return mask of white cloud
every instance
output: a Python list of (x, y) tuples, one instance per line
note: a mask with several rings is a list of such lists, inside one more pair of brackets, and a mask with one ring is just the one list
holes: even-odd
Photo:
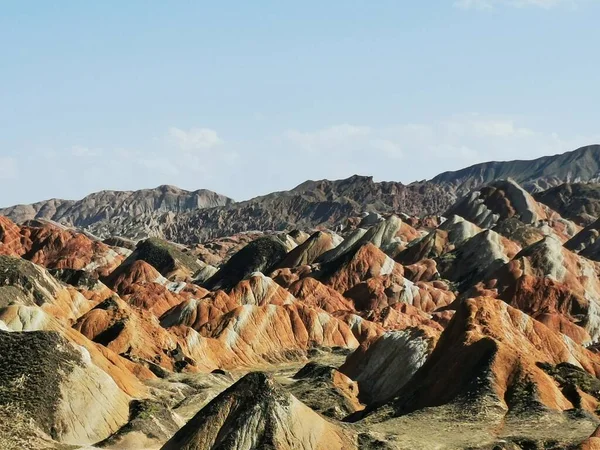
[(371, 132), (370, 127), (360, 126), (355, 126), (347, 124), (341, 124), (328, 127), (320, 130), (312, 131), (307, 131), (289, 130), (284, 133), (284, 137), (289, 141), (293, 143), (307, 151), (318, 151), (335, 148), (339, 146), (364, 137), (368, 137)]
[(483, 138), (490, 137), (500, 138), (515, 137), (525, 137), (535, 134), (534, 130), (524, 127), (520, 127), (516, 125), (514, 119), (506, 118), (486, 118), (476, 114), (458, 116), (448, 119), (441, 124), (447, 128), (448, 134), (459, 136), (475, 136)]
[(453, 3), (456, 8), (467, 9), (489, 10), (499, 6), (506, 6), (519, 8), (530, 7), (535, 7), (547, 9), (560, 6), (575, 6), (584, 2), (586, 0), (457, 0)]
[(188, 130), (184, 130), (176, 127), (171, 127), (168, 131), (168, 137), (177, 147), (184, 151), (207, 150), (223, 143), (222, 139), (220, 138), (215, 130), (207, 128), (192, 128)]
[(93, 157), (102, 155), (102, 150), (98, 149), (94, 149), (84, 146), (79, 145), (75, 145), (71, 147), (71, 153), (73, 156), (82, 157)]
[(18, 165), (16, 159), (12, 157), (0, 157), (0, 180), (12, 180), (18, 178), (19, 172)]
[[(315, 164), (317, 160), (319, 176), (326, 178), (338, 173), (341, 165), (346, 168), (345, 177), (355, 173), (375, 175), (378, 179), (396, 180), (406, 182), (433, 177), (440, 172), (457, 169), (481, 162), (496, 160), (531, 159), (545, 155), (562, 153), (582, 146), (600, 141), (600, 136), (578, 136), (565, 138), (554, 132), (541, 131), (525, 125), (518, 119), (501, 116), (486, 116), (478, 114), (454, 115), (437, 122), (402, 124), (385, 127), (361, 125), (345, 125), (328, 127), (314, 131), (289, 131), (284, 134), (284, 140), (291, 158), (297, 158), (293, 165), (298, 172), (305, 166), (306, 178), (315, 177), (310, 172), (316, 172)], [(311, 155), (318, 155), (318, 160), (314, 159)]]

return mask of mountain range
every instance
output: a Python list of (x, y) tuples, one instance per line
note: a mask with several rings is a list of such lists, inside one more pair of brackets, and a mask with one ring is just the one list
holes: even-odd
[[(540, 191), (558, 180), (541, 182), (540, 161), (534, 162), (528, 191), (514, 179), (524, 176), (512, 168), (510, 177), (488, 181), (459, 196), (467, 175), (455, 175), (454, 182), (376, 183), (370, 178), (357, 176), (338, 181), (309, 181), (293, 189), (239, 203), (207, 191), (188, 192), (167, 186), (145, 191), (97, 193), (79, 202), (53, 202), (9, 209), (22, 223), (0, 215), (0, 449), (108, 450), (430, 450), (596, 450), (600, 446), (600, 188), (591, 171), (585, 184), (567, 168), (564, 183)], [(406, 206), (432, 213), (421, 215), (406, 213)], [(101, 241), (91, 230), (104, 233)]]
[(418, 216), (443, 214), (456, 199), (470, 191), (497, 179), (511, 178), (531, 192), (537, 192), (566, 183), (587, 183), (599, 180), (600, 168), (600, 145), (591, 145), (564, 154), (544, 157), (528, 161), (490, 162), (476, 165), (454, 172), (445, 172), (429, 180), (405, 185), (399, 182), (374, 182), (372, 177), (354, 176), (344, 180), (307, 181), (288, 191), (277, 192), (240, 202), (207, 190), (187, 191), (171, 186), (135, 191), (103, 191), (89, 195), (78, 201), (52, 199), (29, 205), (19, 205), (0, 209), (0, 213), (19, 223), (34, 219), (43, 219), (82, 229), (101, 238), (116, 235), (136, 240), (151, 236), (164, 238), (183, 243), (190, 244), (248, 231), (280, 231), (298, 228), (335, 227), (343, 226), (348, 218), (375, 211), (382, 214), (399, 213)]

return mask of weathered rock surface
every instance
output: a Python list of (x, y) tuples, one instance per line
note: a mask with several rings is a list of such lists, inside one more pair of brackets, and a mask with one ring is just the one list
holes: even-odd
[(184, 252), (184, 248), (179, 247), (175, 244), (156, 238), (150, 238), (138, 243), (135, 250), (129, 256), (118, 269), (118, 273), (125, 269), (130, 265), (139, 260), (144, 261), (151, 265), (163, 276), (171, 280), (191, 280), (194, 275), (205, 267), (205, 264), (198, 261), (195, 257), (188, 253)]
[(293, 376), (295, 382), (287, 388), (293, 395), (312, 409), (327, 417), (340, 420), (357, 411), (362, 410), (364, 406), (358, 401), (358, 384), (333, 367), (313, 362), (309, 362)]
[(565, 183), (541, 192), (534, 193), (534, 198), (557, 212), (563, 217), (573, 221), (579, 225), (586, 226), (595, 220), (600, 214), (600, 184), (596, 183)]
[(129, 410), (129, 397), (120, 389), (112, 378), (92, 363), (88, 352), (84, 348), (75, 346), (68, 342), (56, 332), (37, 331), (31, 332), (8, 332), (0, 330), (0, 420), (3, 424), (14, 423), (12, 428), (2, 424), (3, 432), (0, 438), (0, 445), (22, 442), (26, 449), (28, 436), (17, 434), (19, 420), (23, 425), (28, 421), (52, 439), (65, 444), (91, 444), (107, 437), (127, 421)]
[(359, 398), (364, 404), (380, 403), (391, 399), (397, 395), (402, 387), (407, 383), (430, 355), (437, 341), (437, 336), (417, 328), (413, 328), (400, 331), (390, 331), (374, 339), (367, 340), (353, 353), (348, 357), (344, 365), (340, 367), (340, 371), (358, 383), (359, 391)]
[(268, 273), (270, 268), (274, 268), (285, 256), (288, 250), (282, 242), (271, 237), (263, 237), (251, 242), (234, 255), (210, 278), (202, 285), (208, 289), (229, 289), (252, 273), (257, 272)]
[(265, 374), (257, 372), (246, 376), (224, 392), (203, 409), (163, 446), (161, 450), (207, 450), (215, 448), (246, 450), (272, 449), (277, 450), (307, 449), (322, 450), (348, 450), (357, 448), (352, 435), (340, 427), (328, 422), (294, 397), (287, 393)]
[(491, 293), (543, 322), (550, 327), (567, 335), (579, 343), (596, 341), (600, 335), (599, 305), (600, 301), (600, 284), (595, 263), (580, 257), (563, 247), (559, 241), (552, 237), (548, 237), (524, 249), (511, 260), (491, 274), (473, 290), (479, 293)]
[(406, 414), (422, 408), (450, 404), (463, 412), (484, 415), (503, 415), (508, 411), (526, 414), (549, 411), (564, 411), (576, 407), (596, 406), (598, 402), (580, 389), (561, 389), (552, 376), (539, 367), (540, 363), (555, 365), (562, 363), (569, 363), (581, 369), (595, 379), (600, 373), (600, 359), (565, 336), (552, 330), (518, 310), (501, 301), (489, 298), (480, 297), (464, 301), (458, 308), (455, 316), (440, 338), (431, 355), (391, 403), (379, 410), (376, 414), (390, 415)]
[(321, 231), (318, 231), (297, 247), (289, 252), (282, 261), (278, 264), (278, 268), (292, 268), (303, 265), (309, 265), (316, 261), (319, 257), (328, 251), (333, 249), (339, 245), (342, 241), (340, 237), (334, 234)]
[(192, 192), (183, 190), (173, 186), (164, 185), (153, 189), (147, 189), (136, 191), (103, 191), (92, 194), (79, 201), (75, 201), (55, 199), (44, 201), (30, 205), (19, 205), (0, 210), (0, 214), (5, 215), (19, 223), (33, 219), (46, 219), (81, 228), (87, 228), (99, 236), (121, 235), (133, 238), (148, 238), (147, 229), (142, 225), (137, 229), (128, 229), (129, 222), (126, 218), (150, 219), (158, 213), (180, 213), (197, 209), (221, 206), (232, 203), (231, 199), (207, 190), (200, 190)]

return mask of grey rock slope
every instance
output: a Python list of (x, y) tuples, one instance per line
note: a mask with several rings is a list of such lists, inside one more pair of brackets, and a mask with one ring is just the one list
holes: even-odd
[(506, 179), (511, 178), (530, 192), (537, 192), (567, 182), (583, 182), (598, 181), (600, 170), (600, 145), (589, 145), (573, 151), (557, 155), (543, 157), (532, 160), (520, 160), (501, 162), (489, 162), (478, 164), (456, 171), (444, 172), (431, 179), (431, 183), (444, 186), (454, 192), (457, 196), (461, 196), (478, 187), (499, 179)]
[(163, 233), (167, 239), (188, 243), (200, 242), (212, 238), (229, 235), (251, 230), (276, 231), (322, 227), (334, 228), (345, 225), (348, 217), (358, 216), (365, 212), (374, 211), (387, 214), (402, 212), (413, 215), (434, 214), (453, 204), (454, 196), (438, 186), (427, 183), (416, 183), (408, 186), (398, 182), (374, 182), (372, 177), (354, 176), (344, 180), (331, 181), (327, 180), (315, 181), (308, 181), (289, 191), (278, 192), (220, 208), (213, 208), (181, 214), (169, 221), (161, 219)]
[(600, 214), (600, 183), (565, 183), (560, 185), (535, 194), (534, 198), (538, 201), (545, 204), (559, 213), (565, 218), (573, 221), (582, 226), (586, 226), (595, 221)]
[(6, 208), (0, 210), (0, 214), (6, 216), (19, 223), (34, 219), (45, 219), (80, 228), (88, 228), (93, 231), (105, 229), (111, 232), (113, 227), (118, 231), (135, 217), (141, 224), (145, 221), (151, 222), (151, 218), (157, 214), (181, 212), (226, 205), (233, 203), (232, 199), (208, 190), (187, 191), (173, 186), (164, 185), (153, 189), (146, 189), (134, 191), (103, 191), (91, 194), (78, 201), (54, 199), (44, 201), (29, 205), (18, 205)]

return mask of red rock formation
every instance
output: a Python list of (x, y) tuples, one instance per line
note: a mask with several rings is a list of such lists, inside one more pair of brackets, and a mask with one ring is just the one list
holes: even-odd
[(600, 450), (600, 425), (592, 435), (573, 450)]
[(348, 325), (359, 342), (363, 342), (376, 337), (384, 333), (384, 329), (380, 324), (373, 322), (353, 313), (345, 311), (337, 311), (332, 315), (336, 318), (342, 321)]
[(341, 266), (330, 275), (323, 280), (324, 283), (340, 293), (344, 293), (356, 285), (376, 276), (386, 276), (390, 275), (397, 278), (403, 278), (404, 271), (402, 266), (389, 257), (373, 244), (368, 243), (358, 248), (349, 260), (343, 262)]
[(313, 267), (306, 265), (291, 269), (289, 268), (285, 268), (274, 270), (269, 276), (280, 285), (285, 288), (289, 288), (292, 284), (299, 280), (309, 276), (313, 271)]
[(321, 310), (299, 305), (276, 306), (272, 305), (262, 306), (246, 305), (237, 308), (225, 315), (203, 325), (199, 331), (201, 335), (218, 341), (224, 346), (224, 350), (218, 353), (220, 367), (231, 368), (239, 365), (250, 366), (259, 364), (280, 362), (305, 356), (308, 349), (315, 347), (332, 347), (355, 348), (359, 345), (348, 325)]
[(81, 233), (47, 222), (36, 223), (36, 226), (26, 226), (19, 227), (4, 216), (0, 216), (0, 255), (19, 256), (50, 269), (83, 269), (98, 275), (106, 275), (121, 263), (124, 257), (101, 242), (93, 240)]
[(437, 269), (437, 264), (435, 260), (431, 259), (423, 259), (416, 263), (409, 265), (404, 265), (404, 276), (413, 282), (424, 281), (432, 281), (438, 279), (440, 275)]
[(359, 345), (351, 328), (344, 322), (320, 310), (297, 304), (282, 306), (269, 305), (265, 306), (244, 305), (239, 307), (226, 314), (222, 314), (202, 325), (198, 332), (181, 324), (167, 329), (176, 338), (184, 352), (194, 361), (196, 369), (209, 371), (218, 368), (230, 370), (241, 367), (254, 367), (305, 358), (309, 349), (317, 347), (333, 347), (354, 348)]
[(400, 228), (395, 237), (399, 237), (403, 243), (408, 243), (416, 239), (421, 237), (421, 233), (416, 229), (412, 226), (404, 221), (402, 221)]
[(161, 327), (156, 317), (149, 312), (141, 309), (135, 310), (118, 298), (112, 298), (100, 304), (80, 318), (72, 327), (91, 340), (101, 344), (117, 354), (138, 360), (150, 362), (171, 371), (175, 370), (175, 363), (174, 358), (177, 347), (177, 342), (165, 329)]
[(354, 306), (352, 302), (344, 297), (338, 292), (311, 277), (307, 277), (293, 283), (288, 290), (296, 299), (309, 306), (319, 308), (331, 313), (338, 311), (354, 311)]
[(182, 282), (170, 282), (153, 267), (141, 259), (130, 264), (122, 265), (105, 280), (123, 299), (133, 306), (147, 310), (159, 317), (173, 307), (190, 298), (202, 298), (209, 292), (198, 286)]
[(161, 324), (166, 327), (180, 325), (186, 325), (198, 330), (204, 324), (242, 305), (254, 305), (261, 306), (269, 304), (279, 305), (290, 304), (296, 301), (294, 297), (271, 279), (260, 273), (255, 273), (250, 278), (240, 281), (229, 293), (221, 290), (210, 293), (202, 298), (191, 298), (177, 305), (165, 313), (161, 318)]
[(51, 269), (82, 269), (103, 276), (107, 275), (115, 269), (123, 260), (123, 256), (101, 242), (92, 240), (84, 234), (49, 224), (41, 227), (24, 226), (20, 231), (26, 241), (31, 242), (27, 248), (24, 257), (35, 263)]
[(25, 239), (20, 232), (20, 228), (9, 219), (4, 216), (0, 216), (0, 255), (17, 256), (22, 256), (25, 252), (25, 247), (23, 242)]
[(381, 310), (365, 313), (366, 318), (382, 326), (387, 330), (401, 330), (413, 327), (420, 327), (429, 329), (436, 332), (440, 332), (444, 329), (441, 324), (431, 318), (432, 317), (420, 309), (411, 305), (404, 303), (396, 303)]
[(514, 259), (501, 267), (471, 291), (468, 295), (476, 295), (481, 292), (497, 296), (513, 306), (542, 321), (555, 330), (563, 332), (578, 342), (590, 342), (590, 337), (595, 341), (600, 335), (600, 284), (595, 263), (580, 257), (564, 248), (556, 238), (548, 237), (521, 251)]
[(373, 277), (364, 282), (357, 284), (343, 294), (352, 300), (359, 311), (378, 311), (389, 306), (399, 303), (407, 303), (427, 312), (431, 312), (454, 302), (455, 296), (444, 282), (438, 281), (431, 283), (422, 282), (414, 283), (405, 278), (387, 275), (378, 277)]
[(562, 391), (559, 383), (541, 365), (545, 364), (549, 367), (563, 363), (568, 363), (596, 378), (600, 373), (600, 358), (565, 336), (554, 331), (504, 302), (490, 298), (481, 297), (464, 301), (458, 308), (455, 317), (442, 335), (432, 354), (401, 391), (391, 405), (396, 414), (402, 414), (429, 406), (453, 404), (465, 411), (468, 407), (476, 411), (499, 412), (514, 408), (526, 411), (536, 405), (555, 410), (566, 410), (591, 404), (582, 400), (582, 395), (566, 387)]
[(122, 292), (129, 288), (132, 284), (156, 283), (165, 284), (167, 280), (152, 266), (143, 260), (138, 260), (130, 264), (120, 266), (104, 279), (105, 284), (117, 292)]

